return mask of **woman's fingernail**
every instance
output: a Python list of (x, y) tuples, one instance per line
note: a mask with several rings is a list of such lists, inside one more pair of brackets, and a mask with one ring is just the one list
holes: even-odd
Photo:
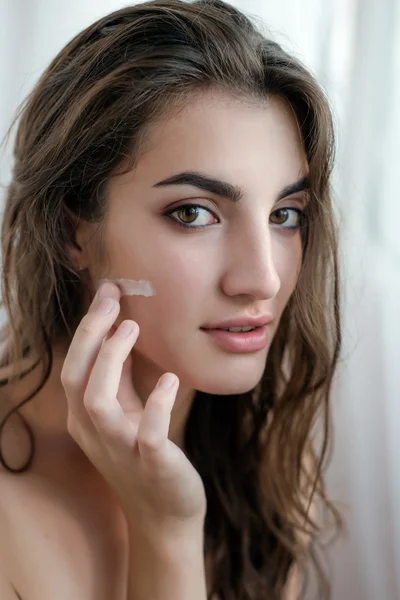
[(167, 389), (171, 388), (174, 384), (176, 380), (176, 378), (173, 374), (169, 373), (166, 373), (161, 377), (157, 386), (159, 388), (163, 389)]
[(119, 327), (117, 330), (118, 334), (122, 337), (127, 337), (133, 330), (135, 326), (129, 321), (124, 321)]
[(111, 312), (115, 304), (115, 300), (111, 298), (103, 298), (98, 306), (97, 305), (96, 311), (100, 313), (101, 314), (107, 314)]
[(106, 282), (107, 283), (102, 283), (97, 292), (99, 297), (102, 298), (107, 297), (113, 294), (114, 290), (114, 287), (112, 283)]

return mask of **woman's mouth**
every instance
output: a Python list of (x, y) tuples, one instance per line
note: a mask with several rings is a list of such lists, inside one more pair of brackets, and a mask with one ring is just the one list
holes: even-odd
[[(242, 352), (244, 353), (258, 351), (262, 349), (267, 345), (269, 337), (266, 324), (265, 326), (252, 328), (252, 331), (229, 331), (222, 329), (210, 329), (202, 328), (203, 331), (221, 347), (232, 352)], [(246, 330), (250, 328), (242, 328)], [(230, 328), (233, 329), (240, 329), (238, 328)]]

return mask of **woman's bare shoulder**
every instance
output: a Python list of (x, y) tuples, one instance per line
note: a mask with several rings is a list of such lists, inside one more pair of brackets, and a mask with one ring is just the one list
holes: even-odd
[[(56, 597), (60, 600), (79, 598), (86, 600), (121, 600), (126, 597), (126, 588), (128, 561), (127, 533), (120, 515), (105, 499), (102, 488), (86, 485), (80, 480), (74, 480), (70, 470), (59, 466), (58, 471), (59, 476), (52, 476), (53, 470), (45, 469), (43, 465), (38, 467), (34, 461), (33, 468), (23, 473), (9, 473), (3, 468), (0, 472), (0, 562), (3, 580), (0, 585), (0, 600), (17, 600), (19, 595), (12, 595), (11, 582), (23, 600), (49, 600)], [(1, 585), (9, 590), (6, 595)]]

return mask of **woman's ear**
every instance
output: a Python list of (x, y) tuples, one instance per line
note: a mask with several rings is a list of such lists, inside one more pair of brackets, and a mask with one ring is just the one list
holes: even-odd
[(65, 225), (67, 229), (67, 236), (69, 241), (67, 244), (67, 251), (76, 270), (80, 271), (88, 267), (88, 260), (86, 248), (86, 240), (89, 223), (81, 219), (67, 207), (64, 204), (65, 216)]

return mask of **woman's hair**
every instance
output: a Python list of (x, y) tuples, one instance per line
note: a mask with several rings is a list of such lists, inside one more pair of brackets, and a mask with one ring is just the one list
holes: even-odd
[[(337, 229), (331, 200), (330, 181), (334, 151), (332, 116), (325, 96), (309, 71), (275, 42), (267, 39), (255, 22), (222, 0), (153, 0), (119, 10), (95, 22), (78, 35), (53, 60), (19, 110), (12, 125), (20, 118), (15, 141), (13, 177), (7, 191), (2, 228), (2, 297), (8, 319), (1, 333), (5, 345), (0, 364), (7, 372), (0, 385), (18, 381), (40, 364), (43, 368), (42, 382), (23, 402), (9, 411), (0, 425), (41, 390), (50, 375), (53, 362), (52, 346), (59, 340), (70, 341), (85, 312), (84, 303), (88, 288), (87, 273), (78, 273), (67, 248), (74, 243), (76, 218), (99, 225), (94, 237), (103, 252), (101, 228), (107, 205), (107, 183), (112, 175), (134, 168), (145, 148), (149, 126), (167, 119), (185, 106), (193, 94), (216, 90), (260, 103), (273, 96), (283, 99), (294, 112), (302, 138), (309, 168), (310, 198), (301, 230), (303, 258), (297, 285), (284, 311), (270, 347), (262, 379), (253, 391), (231, 396), (216, 396), (197, 391), (185, 430), (185, 451), (204, 481), (207, 497), (207, 513), (205, 523), (205, 556), (211, 557), (215, 575), (213, 591), (226, 600), (280, 599), (292, 564), (314, 564), (319, 575), (320, 599), (330, 597), (329, 584), (314, 546), (323, 528), (309, 513), (311, 499), (319, 498), (340, 530), (340, 514), (324, 493), (323, 472), (331, 439), (330, 392), (341, 344)], [(323, 422), (321, 450), (317, 453), (311, 440), (315, 423)], [(7, 470), (17, 473), (28, 470), (34, 454), (34, 438), (26, 422), (33, 448), (28, 463), (18, 470), (7, 465), (0, 451), (0, 459)], [(306, 456), (312, 457), (312, 469), (306, 467)]]

